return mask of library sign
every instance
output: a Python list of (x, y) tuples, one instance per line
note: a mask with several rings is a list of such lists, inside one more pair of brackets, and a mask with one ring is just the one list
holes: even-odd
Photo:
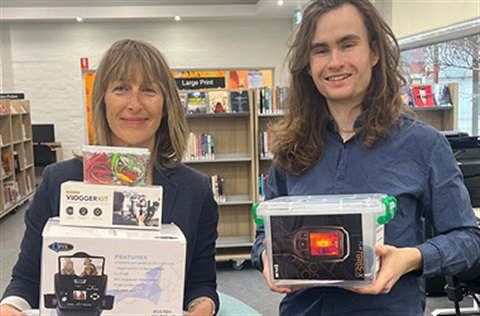
[(189, 90), (204, 89), (225, 88), (226, 83), (225, 78), (206, 77), (204, 78), (175, 78), (176, 85), (179, 90)]
[(273, 87), (273, 69), (260, 69), (256, 70), (242, 69), (233, 70), (176, 70), (172, 71), (172, 75), (179, 90), (197, 90), (220, 89), (251, 89), (263, 87)]
[(226, 88), (225, 71), (173, 71), (172, 74), (179, 90), (194, 90), (205, 89)]

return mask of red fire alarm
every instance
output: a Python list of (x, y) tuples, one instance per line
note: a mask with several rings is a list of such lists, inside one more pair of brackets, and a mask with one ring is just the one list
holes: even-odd
[(88, 70), (89, 68), (89, 63), (88, 58), (80, 58), (80, 63), (82, 71), (83, 70)]

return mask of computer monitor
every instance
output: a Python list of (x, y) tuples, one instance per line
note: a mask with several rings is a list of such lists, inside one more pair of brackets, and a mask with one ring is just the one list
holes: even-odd
[(36, 143), (50, 143), (55, 142), (55, 131), (54, 124), (32, 124), (32, 134), (33, 142)]

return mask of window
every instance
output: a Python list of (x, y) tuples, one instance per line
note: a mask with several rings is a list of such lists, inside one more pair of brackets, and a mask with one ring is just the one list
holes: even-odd
[(446, 83), (455, 82), (459, 83), (458, 106), (458, 120), (457, 125), (459, 130), (467, 132), (471, 135), (478, 135), (479, 131), (480, 115), (479, 116), (480, 104), (479, 88), (480, 80), (480, 32), (478, 26), (480, 19), (440, 30), (412, 37), (399, 41), (406, 77), (409, 82), (434, 83)]

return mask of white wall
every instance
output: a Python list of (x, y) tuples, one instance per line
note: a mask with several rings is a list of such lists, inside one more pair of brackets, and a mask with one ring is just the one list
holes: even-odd
[(475, 19), (480, 17), (480, 0), (452, 0), (448, 1), (444, 0), (392, 0), (392, 28), (397, 38), (404, 38), (409, 36), (427, 32), (448, 26)]
[(81, 23), (47, 22), (13, 23), (1, 22), (1, 61), (0, 91), (5, 92), (24, 92), (31, 103), (32, 123), (54, 123), (56, 130), (56, 140), (62, 143), (64, 158), (72, 158), (72, 151), (79, 152), (81, 145), (86, 143), (84, 96), (80, 68), (80, 58), (89, 57), (90, 68), (96, 68), (103, 53), (114, 41), (124, 38), (132, 38), (145, 40), (153, 44), (163, 52), (172, 68), (262, 68), (275, 67), (275, 84), (286, 84), (284, 61), (288, 38), (292, 29), (291, 20), (243, 20), (219, 21), (146, 22), (114, 22)]

